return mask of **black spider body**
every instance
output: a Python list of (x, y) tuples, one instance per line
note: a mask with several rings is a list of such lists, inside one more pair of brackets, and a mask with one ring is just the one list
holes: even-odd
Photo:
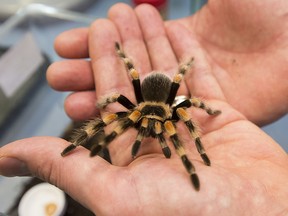
[(171, 87), (171, 80), (165, 74), (157, 72), (153, 72), (153, 73), (148, 75), (143, 81), (141, 87), (143, 97), (144, 101), (157, 102), (161, 102), (166, 103), (167, 98), (168, 98)]
[[(175, 104), (176, 95), (182, 79), (184, 75), (190, 68), (193, 61), (193, 57), (188, 63), (180, 66), (178, 71), (172, 80), (164, 74), (159, 72), (152, 72), (140, 83), (139, 75), (130, 58), (126, 57), (125, 53), (120, 49), (120, 45), (116, 42), (115, 46), (117, 54), (123, 61), (131, 77), (137, 103), (136, 105), (123, 95), (116, 93), (110, 95), (99, 102), (99, 106), (102, 110), (110, 103), (118, 102), (128, 110), (123, 112), (112, 113), (102, 118), (96, 118), (86, 123), (73, 137), (72, 144), (62, 151), (62, 157), (78, 146), (81, 145), (86, 147), (91, 145), (90, 157), (104, 152), (104, 156), (108, 152), (107, 148), (110, 143), (129, 128), (134, 127), (138, 132), (136, 139), (132, 147), (131, 153), (133, 158), (136, 157), (141, 145), (142, 141), (145, 137), (152, 137), (158, 140), (166, 158), (170, 158), (171, 154), (170, 148), (166, 142), (166, 135), (169, 137), (177, 153), (181, 159), (184, 166), (190, 175), (193, 186), (196, 190), (200, 190), (200, 183), (194, 167), (186, 155), (185, 150), (180, 140), (176, 131), (176, 123), (180, 120), (184, 122), (195, 142), (197, 149), (206, 165), (210, 165), (210, 161), (205, 151), (196, 128), (194, 124), (186, 111), (186, 109), (192, 106), (204, 109), (208, 114), (212, 115), (219, 114), (221, 111), (213, 110), (199, 99), (194, 97)], [(105, 134), (105, 127), (115, 121), (117, 122), (116, 126), (112, 132)]]
[(155, 123), (158, 121), (162, 123), (166, 120), (171, 118), (171, 109), (170, 105), (166, 104), (166, 101), (169, 95), (169, 92), (171, 88), (171, 81), (165, 74), (157, 72), (152, 72), (154, 73), (148, 75), (143, 81), (141, 85), (141, 90), (144, 101), (139, 104), (137, 108), (141, 111), (142, 115), (141, 119), (138, 121), (141, 123), (142, 118), (147, 118), (149, 119), (147, 127), (143, 134), (146, 138), (150, 136), (156, 139), (157, 135), (155, 132)]

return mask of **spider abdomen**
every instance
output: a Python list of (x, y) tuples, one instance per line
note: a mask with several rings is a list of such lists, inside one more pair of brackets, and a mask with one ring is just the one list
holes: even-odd
[(144, 101), (167, 102), (166, 101), (169, 95), (171, 86), (171, 80), (165, 74), (157, 72), (153, 72), (144, 79), (141, 86), (142, 93)]

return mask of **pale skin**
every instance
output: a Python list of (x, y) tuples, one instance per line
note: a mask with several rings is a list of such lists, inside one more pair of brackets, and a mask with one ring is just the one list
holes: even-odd
[[(127, 54), (132, 57), (142, 77), (152, 70), (160, 70), (172, 77), (178, 65), (178, 59), (186, 59), (195, 55), (195, 65), (182, 84), (179, 94), (191, 94), (204, 97), (211, 107), (222, 110), (222, 114), (216, 117), (209, 116), (204, 112), (195, 109), (189, 112), (197, 122), (202, 132), (202, 141), (211, 160), (211, 167), (205, 166), (197, 152), (193, 142), (184, 128), (177, 127), (189, 157), (195, 166), (200, 179), (201, 187), (199, 193), (193, 189), (189, 177), (174, 150), (170, 159), (164, 157), (157, 141), (146, 140), (136, 159), (131, 160), (131, 144), (135, 138), (136, 131), (129, 131), (111, 144), (110, 148), (113, 166), (99, 157), (89, 158), (89, 152), (81, 146), (63, 159), (59, 154), (69, 143), (59, 138), (45, 137), (31, 138), (17, 141), (0, 148), (0, 173), (7, 176), (24, 175), (33, 175), (52, 183), (63, 189), (78, 201), (98, 215), (288, 215), (288, 209), (288, 160), (287, 155), (281, 147), (251, 122), (247, 118), (259, 124), (272, 120), (285, 113), (279, 106), (263, 107), (246, 97), (247, 86), (235, 95), (239, 100), (231, 99), (233, 91), (228, 91), (231, 79), (238, 89), (243, 81), (252, 82), (250, 75), (245, 78), (245, 71), (251, 73), (252, 63), (243, 65), (243, 72), (238, 80), (235, 71), (229, 67), (219, 66), (224, 57), (217, 53), (217, 49), (212, 49), (211, 43), (205, 44), (197, 32), (205, 32), (196, 29), (193, 33), (189, 29), (189, 18), (169, 23), (165, 27), (156, 11), (145, 5), (139, 7), (134, 11), (124, 4), (118, 4), (110, 9), (108, 19), (96, 20), (89, 29), (78, 29), (67, 32), (58, 37), (55, 46), (58, 53), (64, 57), (73, 59), (52, 64), (48, 72), (48, 80), (53, 87), (59, 90), (71, 90), (77, 91), (66, 100), (66, 111), (73, 119), (85, 119), (99, 112), (94, 107), (95, 102), (99, 96), (117, 90), (133, 100), (132, 87), (122, 63), (115, 54), (114, 42), (119, 40)], [(271, 102), (266, 100), (267, 95), (259, 95), (259, 101), (275, 104), (287, 92), (281, 92), (286, 84), (283, 80), (286, 73), (278, 69), (280, 75), (273, 73), (273, 77), (280, 80), (272, 90), (278, 92), (277, 97), (270, 95)], [(270, 76), (274, 63), (261, 73)], [(277, 67), (285, 63), (274, 54), (274, 61), (279, 60)], [(91, 59), (91, 63), (80, 59), (88, 56), (89, 49)], [(261, 90), (272, 91), (269, 86), (261, 86)], [(256, 77), (261, 68), (257, 65), (254, 72)], [(221, 32), (213, 29), (216, 39)], [(198, 15), (209, 17), (205, 10)], [(111, 106), (109, 110), (114, 111), (119, 108)], [(246, 49), (244, 45), (236, 49)], [(238, 61), (231, 50), (231, 55)], [(262, 58), (270, 59), (263, 54)], [(229, 32), (225, 31), (229, 39)], [(272, 107), (276, 112), (271, 112)], [(97, 90), (95, 95), (95, 85)]]

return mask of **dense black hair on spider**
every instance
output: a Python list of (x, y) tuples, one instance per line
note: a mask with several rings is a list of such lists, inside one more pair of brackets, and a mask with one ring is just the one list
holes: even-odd
[(165, 74), (157, 72), (154, 72), (150, 74), (143, 80), (141, 87), (143, 97), (144, 101), (164, 102), (165, 103), (169, 95), (171, 87), (171, 82), (170, 78), (165, 75)]

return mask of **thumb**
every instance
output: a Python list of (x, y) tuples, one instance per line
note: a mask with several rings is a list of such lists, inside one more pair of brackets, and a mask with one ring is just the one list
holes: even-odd
[[(34, 137), (13, 142), (0, 148), (0, 175), (9, 176), (17, 176), (32, 175), (57, 186), (62, 189), (72, 197), (83, 205), (92, 210), (95, 208), (93, 197), (97, 196), (98, 191), (105, 180), (109, 164), (100, 157), (89, 158), (89, 151), (81, 147), (80, 147), (73, 151), (73, 155), (68, 155), (64, 158), (60, 156), (61, 151), (70, 144), (63, 139), (50, 137)], [(90, 191), (94, 188), (93, 193)]]

